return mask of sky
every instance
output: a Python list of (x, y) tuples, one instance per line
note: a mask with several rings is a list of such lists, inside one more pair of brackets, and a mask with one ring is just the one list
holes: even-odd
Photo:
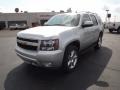
[(100, 15), (103, 21), (105, 20), (106, 12), (105, 10), (107, 9), (111, 10), (108, 12), (112, 14), (111, 21), (120, 21), (120, 0), (0, 0), (0, 12), (14, 12), (15, 7), (16, 8), (19, 8), (20, 11), (37, 12), (41, 12), (54, 11), (58, 11), (62, 10), (66, 11), (68, 8), (72, 8), (72, 10), (73, 12), (78, 11), (78, 12), (81, 11), (88, 11), (96, 13), (98, 13), (98, 15)]

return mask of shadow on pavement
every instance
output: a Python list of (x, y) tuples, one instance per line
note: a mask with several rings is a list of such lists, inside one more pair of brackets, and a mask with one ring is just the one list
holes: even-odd
[(99, 81), (97, 82), (98, 79), (104, 70), (108, 63), (112, 55), (112, 50), (106, 47), (102, 47), (101, 50), (97, 51), (95, 51), (92, 49), (86, 52), (85, 54), (81, 55), (81, 59), (82, 61), (80, 62), (78, 67), (76, 71), (71, 73), (66, 74), (59, 70), (51, 70), (39, 68), (29, 65), (28, 65), (24, 63), (19, 66), (15, 68), (11, 71), (9, 72), (6, 79), (4, 83), (5, 90), (85, 90), (90, 86), (94, 84), (101, 86), (109, 86), (109, 83), (108, 85), (100, 82)]

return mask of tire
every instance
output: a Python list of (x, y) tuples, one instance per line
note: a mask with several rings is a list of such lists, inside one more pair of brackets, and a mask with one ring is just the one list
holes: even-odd
[(100, 34), (97, 42), (95, 48), (95, 50), (99, 50), (102, 46), (102, 34)]
[(120, 34), (120, 26), (117, 30), (117, 33)]
[(114, 31), (111, 29), (109, 29), (109, 32), (112, 33)]
[(74, 70), (76, 68), (79, 57), (78, 51), (79, 52), (78, 48), (75, 46), (71, 45), (66, 48), (63, 60), (62, 67), (65, 72), (70, 72)]

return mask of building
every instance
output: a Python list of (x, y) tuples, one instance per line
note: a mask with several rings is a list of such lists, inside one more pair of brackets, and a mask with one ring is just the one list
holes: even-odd
[(0, 13), (0, 29), (9, 29), (11, 25), (16, 24), (25, 24), (29, 27), (33, 27), (38, 25), (42, 25), (50, 18), (56, 14), (58, 13), (54, 12), (39, 12), (35, 13), (29, 12), (31, 13)]

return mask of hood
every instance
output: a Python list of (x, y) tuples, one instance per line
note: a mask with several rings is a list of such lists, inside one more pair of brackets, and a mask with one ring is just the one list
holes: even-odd
[(38, 38), (43, 37), (41, 38), (45, 37), (49, 37), (58, 36), (63, 32), (73, 29), (74, 27), (60, 26), (38, 26), (40, 27), (30, 28), (25, 30), (18, 33), (17, 35), (21, 37), (24, 37), (29, 38), (27, 37), (34, 38)]

